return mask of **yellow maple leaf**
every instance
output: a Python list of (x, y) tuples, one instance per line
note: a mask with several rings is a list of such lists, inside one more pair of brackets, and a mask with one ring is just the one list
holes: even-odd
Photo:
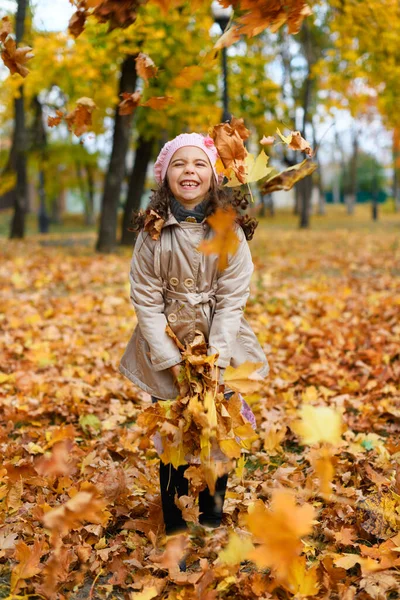
[(340, 413), (329, 407), (323, 406), (319, 406), (303, 405), (300, 410), (300, 420), (291, 425), (291, 429), (302, 438), (302, 443), (310, 445), (322, 442), (328, 442), (335, 445), (340, 445), (342, 441), (341, 439), (342, 421)]
[(318, 567), (318, 564), (313, 565), (310, 569), (306, 570), (306, 561), (305, 556), (299, 556), (291, 564), (287, 575), (286, 582), (283, 583), (284, 587), (291, 593), (296, 595), (296, 598), (314, 596), (319, 592), (318, 575), (317, 571)]
[(234, 565), (239, 564), (246, 559), (250, 551), (254, 549), (254, 545), (249, 537), (239, 536), (235, 531), (230, 531), (228, 543), (224, 549), (218, 554), (218, 562), (229, 565)]
[(285, 579), (289, 572), (291, 564), (302, 551), (301, 537), (311, 533), (315, 515), (315, 510), (310, 504), (296, 505), (294, 494), (288, 490), (279, 489), (273, 491), (270, 509), (260, 500), (255, 502), (249, 509), (247, 520), (248, 527), (255, 537), (261, 541), (261, 545), (249, 554), (249, 558), (255, 562), (259, 567), (270, 567), (275, 569), (279, 578)]
[(258, 374), (257, 371), (262, 365), (262, 363), (253, 363), (249, 361), (246, 361), (236, 368), (229, 365), (227, 366), (223, 377), (224, 383), (228, 384), (232, 390), (245, 394), (253, 393), (259, 389), (262, 381), (263, 381), (263, 377)]

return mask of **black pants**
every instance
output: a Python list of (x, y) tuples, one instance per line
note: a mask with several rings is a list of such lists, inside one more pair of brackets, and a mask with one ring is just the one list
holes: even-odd
[[(174, 499), (176, 494), (180, 496), (188, 495), (189, 481), (184, 476), (185, 471), (189, 465), (182, 465), (176, 469), (170, 464), (165, 464), (160, 460), (159, 473), (162, 505), (166, 534), (170, 534), (187, 528), (187, 524), (183, 518), (181, 510), (176, 505)], [(218, 478), (216, 482), (215, 494), (211, 496), (208, 487), (199, 493), (199, 506), (200, 512), (199, 523), (215, 527), (220, 525), (223, 514), (223, 505), (227, 486), (228, 474)], [(152, 402), (157, 402), (158, 398), (152, 397)], [(226, 394), (227, 398), (233, 393)]]

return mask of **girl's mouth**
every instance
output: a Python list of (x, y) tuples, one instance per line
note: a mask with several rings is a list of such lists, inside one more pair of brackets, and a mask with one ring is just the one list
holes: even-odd
[(180, 183), (180, 184), (183, 188), (188, 189), (193, 189), (198, 187), (200, 183), (193, 181), (186, 180)]

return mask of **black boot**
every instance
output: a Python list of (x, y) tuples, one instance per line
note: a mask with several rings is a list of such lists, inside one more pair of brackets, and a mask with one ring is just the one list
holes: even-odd
[(227, 484), (228, 479), (228, 475), (226, 474), (217, 479), (216, 484), (214, 497), (210, 493), (208, 487), (199, 494), (199, 503), (200, 515), (199, 520), (200, 524), (212, 527), (217, 527), (221, 524), (223, 513), (223, 507)]
[(188, 528), (185, 520), (183, 519), (181, 510), (176, 505), (174, 501), (175, 494), (177, 493), (179, 497), (184, 495), (188, 495), (188, 479), (184, 477), (184, 473), (188, 465), (183, 465), (176, 469), (170, 464), (165, 464), (160, 460), (160, 482), (162, 505), (166, 534), (169, 535)]

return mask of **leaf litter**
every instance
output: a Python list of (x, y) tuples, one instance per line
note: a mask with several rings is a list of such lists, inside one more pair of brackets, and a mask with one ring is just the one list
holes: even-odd
[[(260, 230), (252, 244), (255, 271), (246, 316), (267, 352), (272, 372), (256, 391), (247, 374), (230, 373), (232, 385), (251, 382), (243, 394), (256, 415), (258, 437), (230, 474), (223, 526), (211, 532), (195, 523), (198, 513), (193, 495), (180, 499), (184, 512), (192, 521), (188, 535), (164, 537), (157, 474), (158, 458), (151, 441), (136, 421), (150, 398), (119, 375), (116, 367), (136, 320), (129, 302), (127, 275), (130, 251), (113, 256), (96, 254), (86, 247), (45, 248), (34, 242), (2, 242), (1, 303), (3, 342), (0, 355), (2, 422), (0, 440), (2, 456), (0, 553), (3, 579), (8, 578), (8, 593), (19, 599), (34, 594), (47, 598), (70, 598), (89, 580), (91, 597), (177, 598), (392, 598), (399, 588), (400, 506), (400, 426), (399, 279), (392, 267), (400, 258), (395, 236), (339, 232), (306, 234)], [(176, 566), (185, 555), (188, 571), (182, 574)], [(189, 474), (196, 487), (196, 465)]]

